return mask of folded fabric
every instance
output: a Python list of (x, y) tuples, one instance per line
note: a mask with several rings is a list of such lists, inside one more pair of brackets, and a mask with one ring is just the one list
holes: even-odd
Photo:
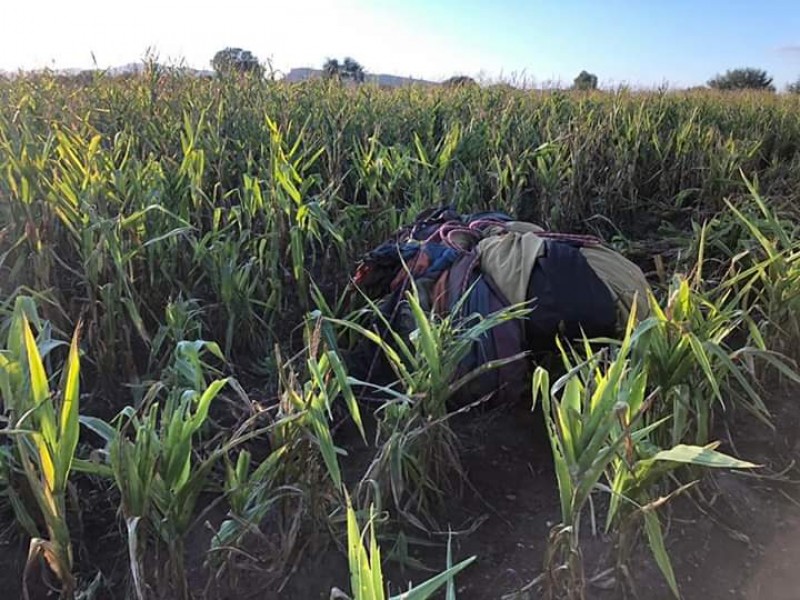
[(543, 247), (543, 239), (531, 232), (523, 233), (508, 232), (501, 235), (496, 235), (485, 238), (478, 243), (477, 250), (479, 257), (481, 270), (489, 275), (511, 305), (527, 301), (527, 290), (530, 277), (533, 267)]
[(608, 287), (616, 301), (618, 314), (617, 319), (619, 328), (625, 328), (635, 298), (637, 309), (637, 322), (649, 317), (650, 312), (648, 295), (650, 287), (640, 268), (617, 252), (605, 246), (597, 245), (580, 248), (581, 252), (594, 272)]

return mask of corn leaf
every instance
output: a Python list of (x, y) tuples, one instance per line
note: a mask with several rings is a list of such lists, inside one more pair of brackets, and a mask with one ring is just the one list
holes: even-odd
[(660, 523), (657, 514), (654, 510), (646, 509), (643, 512), (645, 523), (645, 528), (652, 553), (670, 588), (676, 598), (680, 598), (680, 593), (669, 556), (665, 547)]
[(758, 468), (757, 464), (735, 458), (715, 450), (713, 445), (703, 447), (680, 444), (668, 450), (664, 450), (657, 453), (653, 458), (656, 460), (677, 462), (696, 465), (709, 468), (744, 469)]

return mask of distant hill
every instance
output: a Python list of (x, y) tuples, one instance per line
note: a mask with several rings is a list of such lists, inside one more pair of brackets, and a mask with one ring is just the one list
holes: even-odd
[[(107, 69), (107, 74), (113, 76), (129, 75), (134, 74), (139, 74), (144, 72), (146, 68), (145, 64), (141, 62), (131, 63)], [(213, 70), (196, 69), (187, 67), (179, 67), (178, 69), (184, 73), (200, 77), (211, 77), (215, 74)], [(173, 67), (164, 67), (168, 69)]]
[[(60, 76), (73, 77), (103, 72), (110, 77), (142, 74), (146, 68), (144, 63), (139, 62), (137, 63), (130, 63), (105, 69), (85, 68), (36, 69), (26, 70), (21, 70), (15, 72), (0, 70), (0, 76), (10, 78), (19, 75), (32, 74), (48, 72)], [(172, 67), (164, 66), (165, 69), (178, 69), (188, 75), (199, 77), (210, 77), (214, 76), (214, 71), (210, 70), (195, 69), (188, 67)]]
[[(440, 85), (436, 82), (387, 74), (375, 74), (367, 73), (364, 81), (382, 86), (395, 87), (399, 87), (407, 85)], [(319, 69), (307, 68), (293, 68), (284, 76), (282, 80), (288, 82), (299, 82), (318, 78), (323, 75), (323, 71)]]
[(282, 79), (282, 81), (291, 82), (289, 83), (304, 81), (318, 78), (322, 76), (322, 70), (310, 68), (292, 68)]
[[(50, 71), (55, 74), (69, 77), (90, 74), (95, 71), (102, 71), (111, 77), (141, 74), (147, 69), (143, 62), (133, 62), (122, 65), (101, 69), (62, 68)], [(365, 77), (366, 82), (388, 87), (400, 87), (410, 85), (426, 85), (433, 86), (440, 85), (439, 82), (387, 74), (375, 74), (367, 73)], [(300, 82), (322, 77), (323, 73), (322, 69), (306, 68), (293, 68), (283, 77), (281, 81), (292, 82)], [(213, 77), (215, 74), (213, 70), (196, 69), (187, 67), (180, 67), (179, 70), (186, 74), (198, 77)], [(16, 73), (0, 70), (0, 77), (14, 77)], [(35, 71), (28, 71), (28, 73), (35, 73)]]

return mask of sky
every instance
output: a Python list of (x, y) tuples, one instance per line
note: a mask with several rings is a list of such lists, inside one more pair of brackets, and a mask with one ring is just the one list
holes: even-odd
[(493, 80), (569, 83), (583, 69), (597, 74), (602, 85), (626, 84), (639, 87), (700, 85), (725, 69), (748, 66), (767, 69), (779, 87), (800, 77), (800, 0), (250, 0), (3, 0), (4, 26), (0, 35), (0, 70), (12, 71), (19, 69), (112, 67), (142, 60), (148, 48), (154, 48), (162, 61), (184, 61), (189, 66), (206, 69), (215, 51), (228, 46), (245, 48), (284, 73), (294, 67), (320, 67), (326, 58), (355, 57), (368, 71), (440, 80), (458, 73)]

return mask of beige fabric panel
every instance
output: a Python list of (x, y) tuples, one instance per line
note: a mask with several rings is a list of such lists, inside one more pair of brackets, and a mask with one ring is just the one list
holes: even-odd
[(543, 240), (530, 231), (526, 233), (512, 232), (488, 237), (480, 241), (477, 246), (481, 270), (489, 275), (511, 305), (527, 301), (527, 289), (531, 272), (536, 260), (542, 251)]
[(543, 228), (533, 223), (522, 221), (512, 221), (508, 222), (504, 222), (502, 225), (490, 226), (483, 232), (485, 237), (500, 235), (506, 232), (521, 234), (530, 233), (537, 233), (545, 231)]
[(648, 299), (649, 285), (639, 267), (615, 251), (600, 245), (581, 248), (581, 252), (591, 267), (601, 280), (608, 286), (618, 306), (618, 323), (620, 327), (624, 328), (627, 322), (635, 295), (637, 294), (637, 320), (640, 321), (648, 317), (650, 312)]
[(536, 233), (546, 231), (541, 227), (533, 223), (522, 221), (512, 221), (507, 223), (506, 224), (506, 229), (513, 233)]

